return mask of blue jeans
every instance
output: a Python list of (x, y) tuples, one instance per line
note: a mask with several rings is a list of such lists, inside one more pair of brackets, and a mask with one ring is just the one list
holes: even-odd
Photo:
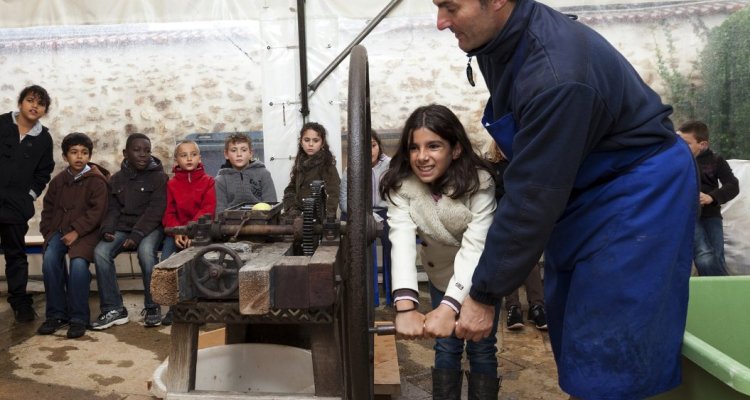
[(720, 217), (711, 217), (707, 218), (698, 218), (694, 235), (694, 261), (697, 269), (700, 276), (724, 276), (728, 275), (724, 255), (723, 222)]
[[(116, 230), (114, 240), (110, 242), (101, 240), (95, 249), (95, 260), (96, 276), (99, 294), (101, 312), (106, 313), (113, 310), (121, 310), (123, 306), (122, 297), (118, 286), (114, 258), (123, 251), (122, 245), (131, 233)], [(150, 285), (153, 268), (158, 262), (157, 253), (163, 235), (161, 229), (156, 229), (144, 237), (137, 247), (137, 255), (141, 270), (144, 290), (144, 307), (148, 309), (160, 307), (153, 301), (150, 291)]]
[[(498, 320), (500, 309), (499, 304), (495, 306), (495, 314), (493, 320), (493, 326), (489, 336), (477, 342), (470, 341), (466, 342), (462, 339), (457, 338), (454, 334), (447, 338), (437, 338), (434, 348), (435, 352), (435, 368), (440, 369), (461, 370), (461, 361), (465, 347), (470, 367), (470, 372), (479, 374), (496, 375), (498, 366), (497, 359), (496, 336)], [(440, 304), (445, 293), (436, 288), (431, 283), (429, 284), (431, 301), (433, 309), (437, 308)]]
[(164, 261), (179, 250), (176, 245), (175, 238), (172, 236), (165, 236), (163, 241), (161, 254), (160, 261)]
[(58, 319), (86, 325), (90, 322), (89, 299), (91, 276), (89, 269), (89, 261), (81, 257), (71, 258), (69, 272), (66, 267), (65, 256), (68, 252), (68, 248), (61, 240), (62, 236), (61, 232), (56, 232), (50, 238), (44, 251), (42, 269), (46, 300), (46, 319)]

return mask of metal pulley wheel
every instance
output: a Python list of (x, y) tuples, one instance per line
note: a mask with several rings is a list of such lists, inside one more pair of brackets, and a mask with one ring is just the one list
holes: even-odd
[(237, 291), (239, 282), (239, 270), (243, 263), (237, 252), (227, 246), (220, 244), (213, 244), (204, 247), (197, 253), (190, 269), (190, 275), (193, 283), (200, 293), (208, 298), (215, 299), (225, 298)]
[(343, 269), (343, 314), (342, 335), (345, 347), (343, 350), (346, 399), (372, 399), (374, 395), (373, 361), (373, 336), (367, 332), (373, 323), (372, 288), (374, 283), (373, 274), (372, 247), (374, 236), (372, 229), (371, 145), (371, 130), (369, 94), (369, 78), (367, 52), (363, 45), (354, 46), (350, 55), (348, 99), (348, 138), (347, 195), (348, 215), (346, 236), (343, 242), (346, 265)]

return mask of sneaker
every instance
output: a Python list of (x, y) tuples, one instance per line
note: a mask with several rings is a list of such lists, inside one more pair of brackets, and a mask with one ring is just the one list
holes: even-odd
[(84, 335), (86, 331), (86, 327), (84, 324), (76, 323), (71, 323), (66, 335), (68, 337), (67, 338), (71, 339), (78, 338)]
[(112, 310), (106, 313), (100, 315), (95, 321), (91, 323), (91, 328), (95, 330), (103, 330), (108, 328), (114, 325), (123, 325), (129, 321), (127, 311), (124, 307), (120, 310)]
[(144, 325), (147, 327), (154, 327), (158, 326), (162, 324), (162, 319), (160, 306), (155, 308), (145, 308), (141, 313), (144, 317)]
[(36, 319), (36, 314), (32, 306), (27, 304), (18, 306), (14, 311), (14, 315), (16, 322), (22, 323), (26, 322), (30, 322)]
[(68, 325), (67, 321), (60, 319), (46, 319), (42, 325), (37, 329), (37, 334), (42, 335), (48, 335), (52, 334), (58, 330)]
[(170, 309), (165, 315), (161, 322), (162, 325), (165, 326), (169, 326), (172, 324), (173, 320), (173, 311)]
[(507, 328), (510, 330), (517, 330), (522, 329), (524, 325), (523, 321), (523, 317), (521, 309), (519, 306), (511, 306), (507, 312)]
[(546, 314), (543, 305), (536, 305), (531, 307), (528, 313), (528, 320), (532, 321), (537, 329), (542, 330), (547, 330), (547, 325)]

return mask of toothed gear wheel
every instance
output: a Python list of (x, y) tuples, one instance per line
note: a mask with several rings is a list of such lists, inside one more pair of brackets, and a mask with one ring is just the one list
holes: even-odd
[(311, 197), (303, 199), (303, 235), (302, 244), (303, 254), (306, 256), (312, 256), (317, 246), (319, 239), (314, 231), (315, 219), (315, 199)]
[(317, 223), (321, 224), (325, 222), (326, 212), (326, 207), (325, 207), (327, 196), (325, 189), (325, 185), (324, 181), (313, 181), (311, 184), (311, 189), (312, 197), (315, 201), (315, 208), (314, 213)]

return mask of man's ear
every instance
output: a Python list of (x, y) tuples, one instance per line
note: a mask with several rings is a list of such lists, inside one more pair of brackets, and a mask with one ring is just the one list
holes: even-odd
[(122, 152), (123, 158), (127, 159), (127, 154), (126, 150), (128, 149), (123, 149)]
[(489, 6), (490, 10), (494, 11), (498, 11), (504, 7), (511, 0), (491, 0), (489, 4)]
[(703, 141), (699, 143), (698, 144), (701, 151), (703, 151), (707, 150), (709, 147), (709, 141)]

